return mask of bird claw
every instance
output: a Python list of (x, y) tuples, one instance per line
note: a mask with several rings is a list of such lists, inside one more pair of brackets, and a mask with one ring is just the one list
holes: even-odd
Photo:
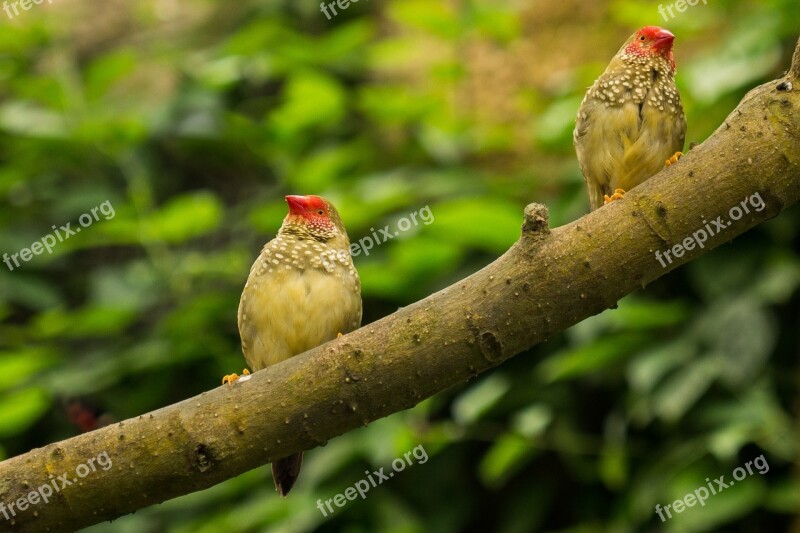
[(668, 167), (678, 162), (679, 158), (684, 155), (683, 154), (682, 152), (678, 151), (665, 161), (665, 167)]
[(612, 202), (612, 201), (624, 198), (625, 191), (622, 189), (617, 188), (611, 196), (608, 195), (604, 195), (604, 204), (607, 204)]
[[(234, 373), (224, 376), (222, 380), (222, 384), (230, 385), (240, 380), (240, 376), (238, 374)], [(250, 375), (249, 370), (245, 368), (242, 372), (242, 378)]]

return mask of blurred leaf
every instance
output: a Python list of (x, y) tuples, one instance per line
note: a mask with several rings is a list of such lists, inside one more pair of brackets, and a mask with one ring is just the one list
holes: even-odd
[(391, 4), (389, 8), (390, 15), (402, 23), (440, 37), (451, 39), (458, 35), (460, 30), (458, 18), (451, 7), (445, 4), (433, 4), (424, 0), (401, 0)]
[(21, 433), (33, 424), (41, 417), (51, 404), (51, 399), (45, 390), (40, 387), (31, 387), (15, 392), (0, 393), (0, 436), (7, 437)]
[(106, 306), (88, 306), (72, 312), (56, 309), (38, 315), (35, 321), (35, 326), (40, 336), (44, 338), (56, 337), (77, 338), (117, 335), (138, 318), (138, 314), (135, 310)]
[(472, 424), (488, 411), (506, 394), (510, 387), (509, 380), (500, 374), (496, 373), (481, 380), (459, 396), (454, 403), (452, 409), (454, 418), (459, 424), (466, 425)]
[(9, 389), (18, 384), (27, 382), (34, 376), (40, 372), (57, 364), (60, 359), (53, 350), (37, 347), (31, 347), (13, 351), (0, 352), (0, 390)]
[(88, 99), (95, 100), (104, 95), (111, 85), (134, 71), (137, 62), (134, 50), (123, 49), (121, 50), (115, 50), (94, 60), (87, 69), (86, 76), (86, 94)]
[(706, 103), (714, 101), (727, 92), (752, 85), (755, 81), (774, 70), (781, 59), (781, 49), (777, 39), (765, 39), (764, 35), (776, 35), (780, 19), (772, 14), (765, 14), (758, 16), (749, 16), (746, 24), (741, 24), (722, 45), (711, 53), (690, 63), (685, 69), (693, 96), (699, 101)]
[(628, 379), (633, 389), (640, 392), (649, 393), (653, 391), (655, 387), (662, 379), (666, 375), (678, 366), (694, 358), (698, 351), (694, 343), (685, 338), (680, 338), (675, 341), (648, 350), (632, 361), (628, 368)]
[(346, 93), (337, 80), (319, 72), (305, 71), (294, 75), (289, 79), (285, 92), (284, 103), (270, 115), (269, 122), (281, 138), (288, 136), (295, 136), (305, 129), (318, 126), (330, 126), (340, 121), (344, 117), (346, 102)]
[(163, 241), (171, 243), (181, 243), (198, 236), (206, 234), (216, 228), (222, 220), (223, 208), (218, 198), (212, 194), (205, 192), (198, 192), (177, 197), (169, 201), (159, 210), (141, 221), (141, 234), (145, 242), (156, 241)]
[(542, 363), (538, 370), (538, 374), (542, 377), (545, 382), (551, 382), (575, 378), (617, 365), (621, 361), (633, 355), (636, 350), (647, 344), (649, 337), (645, 335), (634, 333), (625, 333), (603, 338), (586, 345), (564, 350), (558, 352)]
[(506, 202), (474, 198), (466, 198), (434, 204), (431, 207), (435, 220), (429, 228), (430, 233), (438, 238), (494, 253), (502, 253), (519, 238), (521, 232), (522, 216), (521, 208)]
[(731, 387), (736, 387), (752, 380), (756, 376), (768, 357), (775, 343), (775, 328), (771, 319), (752, 298), (743, 297), (732, 300), (723, 299), (718, 301), (699, 318), (694, 330), (711, 353), (710, 357), (717, 358), (723, 381)]
[(536, 451), (527, 440), (513, 433), (506, 433), (496, 439), (478, 467), (481, 480), (487, 486), (495, 489), (501, 487), (507, 479), (520, 469), (535, 456)]
[(527, 407), (514, 415), (511, 422), (511, 426), (521, 435), (529, 439), (533, 439), (540, 436), (544, 432), (551, 422), (553, 418), (553, 414), (551, 408), (545, 404), (535, 404)]
[(692, 361), (665, 380), (660, 386), (653, 397), (653, 404), (656, 414), (667, 422), (674, 422), (678, 420), (687, 412), (708, 389), (721, 372), (717, 361), (712, 358), (702, 358)]
[(61, 115), (25, 102), (13, 101), (0, 105), (0, 129), (5, 130), (10, 133), (26, 136), (47, 138), (62, 137), (66, 132), (66, 126)]

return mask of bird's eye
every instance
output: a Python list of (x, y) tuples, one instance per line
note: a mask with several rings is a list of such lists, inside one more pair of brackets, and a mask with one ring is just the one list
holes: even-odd
[(324, 211), (321, 209), (317, 211), (317, 214), (321, 216), (322, 215), (324, 214)]
[(646, 39), (647, 38), (643, 35), (639, 37), (640, 41), (645, 41)]

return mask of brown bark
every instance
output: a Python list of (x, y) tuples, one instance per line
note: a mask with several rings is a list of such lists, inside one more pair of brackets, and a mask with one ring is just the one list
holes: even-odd
[[(492, 264), (456, 284), (328, 344), (256, 373), (249, 381), (224, 386), (159, 410), (0, 462), (0, 501), (8, 505), (65, 472), (72, 479), (77, 466), (106, 451), (114, 465), (108, 470), (98, 469), (57, 493), (48, 505), (40, 502), (6, 521), (0, 512), (1, 529), (17, 531), (66, 531), (112, 519), (152, 504), (212, 486), (277, 458), (320, 445), (332, 437), (403, 409), (497, 365), (587, 317), (613, 306), (618, 299), (774, 216), (800, 200), (800, 42), (788, 75), (752, 90), (711, 137), (684, 157), (616, 202), (567, 225), (549, 231), (546, 207), (533, 203), (526, 208), (520, 240)], [(758, 192), (766, 208), (748, 213), (663, 269), (653, 254), (676, 245), (719, 216), (727, 220), (730, 209)]]

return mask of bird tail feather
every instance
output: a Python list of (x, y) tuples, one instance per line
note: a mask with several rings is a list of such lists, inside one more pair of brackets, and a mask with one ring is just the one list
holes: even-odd
[(273, 461), (272, 466), (272, 474), (276, 489), (281, 496), (286, 496), (294, 485), (299, 475), (303, 457), (303, 453), (301, 452), (290, 456)]

